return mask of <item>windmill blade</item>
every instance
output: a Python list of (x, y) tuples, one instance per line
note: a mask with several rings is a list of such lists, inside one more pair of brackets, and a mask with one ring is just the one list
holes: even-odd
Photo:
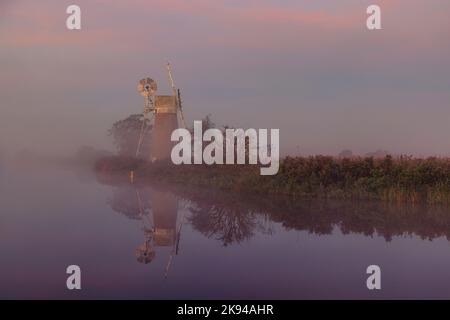
[[(138, 157), (140, 153), (141, 147), (145, 137), (147, 135), (148, 129), (148, 128), (152, 126), (151, 122), (154, 116), (154, 114), (153, 112), (150, 118), (147, 118), (145, 111), (144, 114), (140, 131), (137, 148), (136, 153), (136, 157)], [(147, 121), (145, 120), (148, 120), (148, 124), (146, 123)]]
[(139, 136), (137, 147), (136, 153), (136, 157), (140, 156), (139, 155), (141, 146), (144, 138), (144, 134), (145, 120), (146, 120), (144, 116), (144, 120), (143, 118), (142, 123)]
[(171, 66), (169, 62), (167, 64), (167, 68), (170, 85), (172, 89), (173, 93), (174, 96), (177, 97), (178, 110), (180, 111), (180, 117), (184, 128), (187, 128), (185, 119), (182, 107), (181, 100), (180, 90), (176, 88), (173, 78), (172, 73)]
[(142, 96), (147, 97), (155, 94), (157, 90), (157, 82), (150, 78), (145, 78), (140, 80), (138, 85), (137, 88), (138, 91)]
[(183, 213), (181, 217), (181, 220), (176, 233), (176, 237), (175, 242), (170, 254), (168, 262), (166, 266), (164, 278), (167, 278), (168, 274), (169, 271), (172, 264), (172, 262), (174, 255), (178, 255), (180, 239), (181, 235), (181, 231), (184, 221), (184, 210)]
[(169, 270), (171, 266), (173, 257), (173, 253), (172, 252), (169, 258), (168, 262), (165, 269), (164, 278), (167, 279)]
[(177, 91), (177, 100), (180, 113), (180, 115), (182, 122), (184, 128), (187, 128), (186, 123), (182, 106), (181, 98), (181, 94), (179, 88)]
[(157, 89), (157, 83), (153, 79), (146, 77), (148, 78), (141, 79), (138, 84), (137, 89), (140, 94), (144, 97), (144, 106), (142, 123), (139, 135), (138, 140), (136, 151), (136, 157), (138, 157), (140, 152), (141, 146), (143, 142), (146, 132), (146, 120), (151, 121), (151, 117), (149, 120), (147, 117), (149, 113), (155, 111), (154, 103), (152, 97), (155, 96)]
[(175, 97), (177, 93), (173, 78), (171, 68), (171, 66), (169, 62), (167, 64), (167, 68), (168, 74), (170, 85), (172, 89), (173, 93), (173, 94)]

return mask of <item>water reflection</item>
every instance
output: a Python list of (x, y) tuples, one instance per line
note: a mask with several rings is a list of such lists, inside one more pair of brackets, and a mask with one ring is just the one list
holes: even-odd
[[(0, 219), (2, 260), (1, 297), (73, 298), (75, 293), (65, 290), (64, 271), (69, 264), (78, 264), (85, 270), (84, 289), (79, 294), (80, 298), (205, 299), (398, 298), (449, 298), (448, 273), (450, 264), (450, 211), (447, 207), (409, 206), (363, 201), (336, 201), (298, 200), (221, 192), (176, 185), (151, 184), (137, 179), (131, 184), (126, 174), (122, 177), (94, 175), (93, 179), (102, 183), (91, 183), (87, 173), (79, 178), (73, 169), (15, 169), (11, 166), (4, 171), (4, 180), (0, 179), (1, 197), (1, 215)], [(383, 290), (375, 294), (366, 288), (366, 267), (372, 263), (383, 268)], [(28, 261), (39, 261), (31, 269)]]
[(375, 201), (353, 201), (297, 200), (275, 197), (263, 197), (235, 194), (170, 185), (160, 185), (146, 186), (142, 183), (130, 184), (119, 179), (122, 185), (118, 186), (117, 180), (113, 183), (118, 188), (114, 193), (113, 200), (110, 204), (113, 210), (124, 214), (132, 219), (139, 219), (146, 215), (153, 215), (154, 223), (154, 231), (149, 238), (157, 245), (173, 245), (177, 240), (176, 228), (178, 201), (185, 201), (188, 214), (186, 220), (197, 231), (209, 238), (218, 240), (225, 246), (242, 242), (250, 239), (257, 233), (272, 234), (274, 222), (281, 224), (285, 230), (307, 231), (312, 234), (321, 235), (332, 234), (337, 228), (344, 234), (358, 233), (367, 236), (382, 236), (387, 241), (391, 241), (394, 236), (416, 235), (429, 240), (444, 236), (450, 241), (450, 209), (444, 206), (392, 204)]
[(184, 209), (188, 211), (189, 215), (186, 219), (195, 229), (209, 238), (213, 238), (223, 243), (224, 246), (250, 239), (257, 231), (267, 233), (271, 232), (270, 228), (261, 223), (258, 213), (238, 203), (234, 204), (218, 197), (191, 200), (187, 197), (163, 186), (145, 186), (138, 184), (125, 184), (115, 188), (112, 198), (106, 202), (114, 211), (124, 215), (131, 219), (141, 221), (145, 240), (143, 244), (137, 248), (136, 253), (139, 262), (148, 263), (152, 261), (155, 256), (154, 246), (172, 246), (175, 256), (178, 252), (179, 241), (183, 218), (177, 226), (177, 218), (179, 211), (179, 201), (184, 203)]
[(125, 184), (114, 189), (112, 198), (107, 201), (110, 206), (114, 211), (124, 215), (130, 219), (140, 221), (143, 235), (143, 242), (135, 249), (135, 253), (137, 261), (144, 264), (148, 264), (154, 260), (156, 256), (156, 252), (155, 247), (169, 247), (171, 250), (165, 273), (166, 277), (171, 265), (173, 257), (178, 254), (178, 247), (183, 219), (182, 218), (177, 226), (178, 214), (178, 198), (172, 193), (165, 191), (160, 191), (150, 186), (137, 185), (133, 184)]

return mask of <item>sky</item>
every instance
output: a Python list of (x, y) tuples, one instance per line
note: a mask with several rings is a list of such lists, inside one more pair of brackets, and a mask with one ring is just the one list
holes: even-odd
[[(378, 149), (421, 156), (450, 154), (450, 2), (446, 0), (335, 0), (239, 0), (121, 0), (53, 0), (0, 0), (0, 149), (12, 152), (25, 148), (41, 152), (72, 152), (82, 144), (109, 149), (112, 143), (106, 133), (113, 122), (143, 110), (143, 99), (136, 91), (137, 81), (148, 76), (158, 81), (160, 95), (170, 93), (165, 66), (167, 61), (171, 61), (176, 85), (181, 88), (186, 116), (189, 123), (210, 114), (216, 124), (247, 128), (280, 128), (280, 149), (285, 154), (336, 154), (347, 148), (360, 155)], [(366, 28), (366, 7), (377, 3), (382, 9), (382, 30), (370, 31)], [(66, 28), (66, 7), (72, 4), (80, 5), (82, 12), (82, 30), (71, 31)]]

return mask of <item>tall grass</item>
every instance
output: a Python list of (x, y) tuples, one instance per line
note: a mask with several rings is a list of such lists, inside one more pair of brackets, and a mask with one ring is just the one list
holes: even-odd
[(312, 156), (310, 157), (287, 157), (281, 160), (279, 174), (272, 176), (261, 176), (258, 166), (240, 165), (186, 165), (176, 166), (161, 162), (152, 164), (139, 160), (128, 158), (107, 157), (99, 161), (96, 166), (99, 171), (122, 172), (133, 170), (137, 179), (148, 179), (221, 189), (239, 192), (285, 195), (296, 197), (330, 198), (353, 199), (379, 199), (390, 202), (427, 203), (450, 203), (450, 158), (429, 158), (423, 159), (406, 156), (395, 158), (390, 156), (380, 159), (375, 159), (371, 157), (340, 159), (328, 156)]

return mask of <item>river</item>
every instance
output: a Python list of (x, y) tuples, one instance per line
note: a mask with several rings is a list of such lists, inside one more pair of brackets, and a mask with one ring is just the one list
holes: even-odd
[[(450, 298), (450, 209), (441, 207), (394, 205), (364, 201), (329, 201), (274, 199), (193, 189), (187, 186), (154, 185), (142, 181), (131, 183), (125, 178), (99, 176), (85, 168), (55, 167), (30, 167), (4, 164), (0, 171), (0, 298), (5, 299), (96, 299), (335, 299), (383, 299)], [(374, 264), (381, 267), (381, 290), (368, 290), (366, 286), (366, 267)], [(81, 290), (67, 290), (66, 285), (66, 267), (77, 264), (81, 269)]]

